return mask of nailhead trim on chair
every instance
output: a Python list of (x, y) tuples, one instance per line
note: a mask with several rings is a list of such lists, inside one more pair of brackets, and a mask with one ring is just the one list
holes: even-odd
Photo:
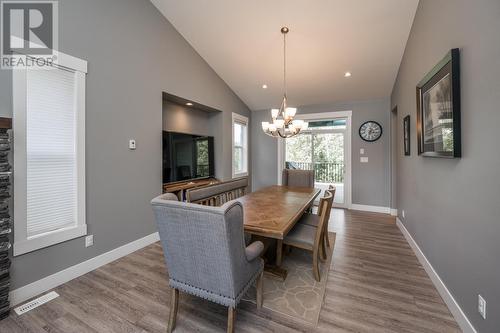
[(171, 287), (192, 295), (209, 300), (222, 305), (234, 308), (239, 303), (241, 299), (246, 293), (251, 286), (262, 272), (264, 267), (263, 261), (261, 258), (261, 269), (253, 276), (249, 280), (245, 286), (237, 296), (235, 299), (222, 295), (214, 293), (210, 291), (183, 283), (170, 278), (169, 282)]

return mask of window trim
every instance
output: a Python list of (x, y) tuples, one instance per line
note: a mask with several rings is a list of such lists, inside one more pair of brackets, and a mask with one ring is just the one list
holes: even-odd
[[(249, 152), (248, 141), (249, 133), (249, 118), (239, 114), (232, 112), (232, 123), (231, 130), (232, 128), (231, 134), (232, 132), (231, 139), (232, 145), (231, 152), (232, 178), (236, 178), (248, 176), (248, 167), (249, 157), (248, 159)], [(235, 149), (236, 147), (234, 137), (234, 127), (235, 123), (239, 123), (245, 126), (245, 132), (243, 140), (244, 140), (242, 148), (243, 148), (243, 158), (245, 167), (245, 171), (241, 172), (236, 172), (235, 169), (234, 156), (235, 158)]]
[[(54, 66), (71, 70), (75, 72), (75, 94), (76, 122), (76, 162), (77, 184), (77, 203), (76, 226), (64, 228), (31, 237), (27, 236), (26, 211), (26, 122), (27, 100), (27, 68), (12, 69), (13, 91), (13, 128), (14, 138), (13, 143), (14, 153), (14, 212), (13, 217), (15, 230), (14, 234), (13, 255), (17, 256), (86, 235), (87, 231), (86, 217), (85, 142), (85, 108), (87, 61), (57, 51), (58, 61)], [(45, 69), (32, 69), (36, 71)]]

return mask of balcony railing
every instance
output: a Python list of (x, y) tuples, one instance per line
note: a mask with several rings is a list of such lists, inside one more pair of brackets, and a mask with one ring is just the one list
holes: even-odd
[(344, 183), (344, 164), (336, 163), (321, 162), (315, 163), (300, 162), (290, 161), (286, 161), (286, 168), (290, 169), (313, 170), (315, 171), (315, 182), (336, 183)]

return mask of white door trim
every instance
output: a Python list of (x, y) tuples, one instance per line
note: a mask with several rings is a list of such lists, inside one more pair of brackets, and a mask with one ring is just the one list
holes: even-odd
[[(342, 207), (350, 209), (352, 204), (352, 151), (351, 147), (352, 135), (352, 111), (348, 110), (346, 111), (339, 111), (304, 114), (299, 114), (294, 118), (304, 120), (316, 120), (338, 118), (346, 118), (347, 122), (345, 131), (346, 135), (346, 150), (346, 174), (344, 190), (345, 203)], [(277, 184), (281, 186), (281, 173), (285, 163), (285, 158), (284, 139), (278, 139), (277, 142)]]

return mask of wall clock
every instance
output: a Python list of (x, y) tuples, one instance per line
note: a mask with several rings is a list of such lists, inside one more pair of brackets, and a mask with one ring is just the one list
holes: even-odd
[(364, 141), (371, 142), (377, 141), (381, 136), (383, 131), (381, 126), (378, 122), (374, 121), (367, 121), (362, 124), (359, 129), (359, 134), (360, 136)]

